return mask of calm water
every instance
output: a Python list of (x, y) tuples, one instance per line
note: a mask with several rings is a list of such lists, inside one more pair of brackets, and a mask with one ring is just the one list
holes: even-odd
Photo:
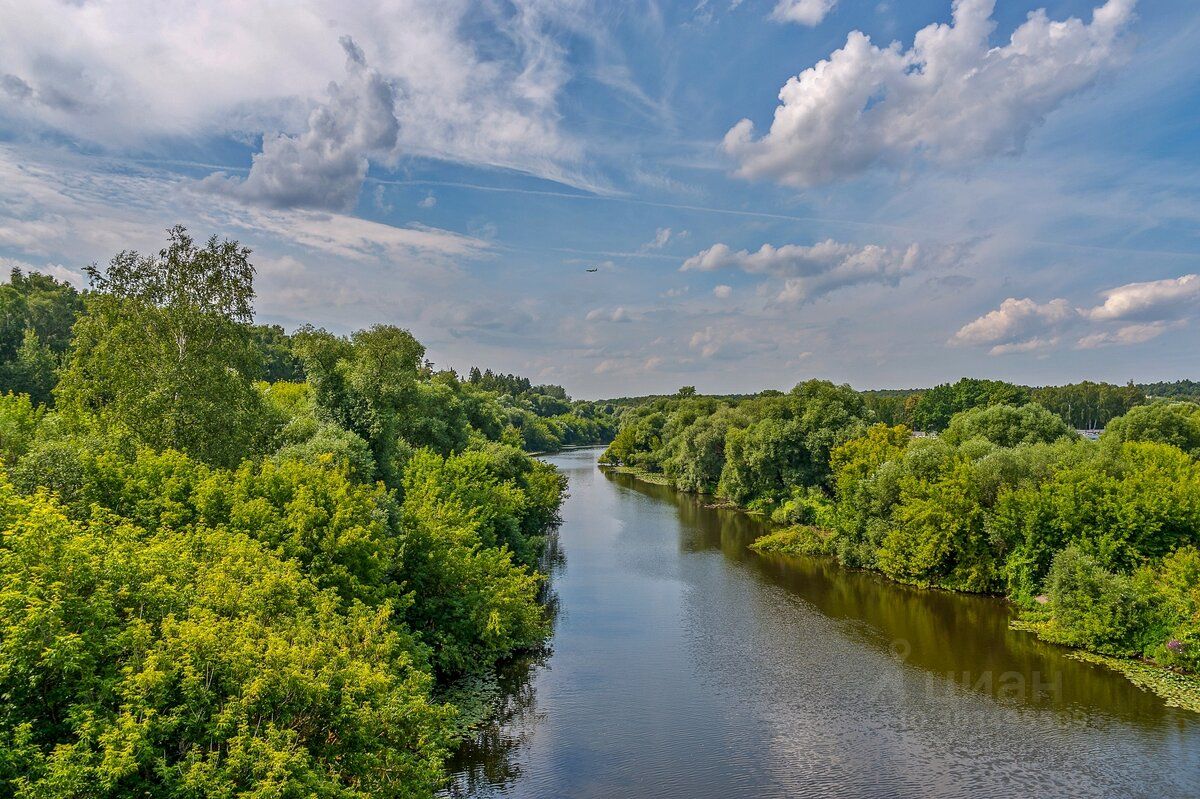
[(535, 798), (708, 797), (1200, 797), (1200, 716), (1171, 708), (1110, 671), (1063, 657), (1063, 651), (1007, 629), (1009, 611), (996, 600), (908, 589), (819, 560), (759, 556), (745, 549), (762, 528), (746, 515), (704, 507), (699, 499), (598, 470), (593, 449), (550, 457), (571, 479), (553, 581), (556, 624), (549, 652), (507, 670), (502, 718), (458, 756), (455, 795)]

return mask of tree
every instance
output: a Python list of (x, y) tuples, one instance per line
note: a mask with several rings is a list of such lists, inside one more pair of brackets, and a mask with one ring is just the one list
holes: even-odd
[[(433, 648), (436, 668), (443, 674), (457, 674), (484, 662), (490, 662), (543, 639), (546, 632), (545, 620), (537, 599), (541, 577), (515, 562), (510, 548), (487, 546), (509, 522), (518, 498), (505, 489), (507, 507), (500, 513), (472, 504), (470, 497), (481, 493), (494, 496), (497, 485), (491, 475), (479, 473), (480, 461), (474, 457), (464, 461), (462, 455), (444, 458), (425, 448), (414, 453), (404, 472), (403, 524), (405, 531), (403, 554), (408, 584), (420, 599), (407, 611), (411, 625)], [(483, 476), (482, 487), (474, 481)]]
[(402, 485), (401, 470), (414, 446), (433, 445), (442, 453), (465, 446), (467, 425), (465, 408), (456, 403), (456, 385), (432, 384), (422, 364), (426, 349), (407, 331), (394, 326), (380, 325), (357, 332), (347, 339), (321, 330), (303, 327), (293, 339), (313, 388), (316, 405), (328, 418), (365, 439), (372, 448), (381, 478), (394, 489)]
[(980, 438), (1002, 447), (1012, 447), (1020, 444), (1049, 443), (1058, 439), (1075, 437), (1075, 433), (1061, 417), (1034, 403), (1030, 403), (1019, 408), (1009, 405), (997, 405), (969, 410), (957, 414), (953, 417), (943, 435), (948, 444), (957, 445), (969, 440)]
[(262, 378), (271, 383), (282, 381), (296, 382), (304, 379), (303, 365), (299, 357), (294, 351), (291, 339), (280, 325), (256, 325), (251, 327), (250, 332), (252, 338), (263, 362)]
[(1146, 401), (1145, 393), (1135, 385), (1118, 386), (1110, 384), (1085, 381), (1077, 384), (1037, 388), (1032, 392), (1033, 400), (1047, 409), (1059, 415), (1071, 426), (1077, 429), (1093, 430), (1103, 428), (1111, 419), (1125, 414), (1132, 408)]
[(259, 360), (247, 327), (252, 317), (253, 269), (249, 261), (250, 251), (231, 241), (218, 242), (215, 236), (199, 248), (182, 226), (168, 230), (169, 244), (154, 257), (123, 250), (103, 269), (93, 265), (87, 270), (96, 292), (86, 300), (86, 313), (77, 323), (69, 359), (57, 391), (59, 400), (76, 410), (95, 412), (102, 420), (131, 431), (140, 441), (158, 449), (177, 448), (213, 464), (234, 465), (252, 449), (260, 433), (260, 399), (251, 382), (258, 374)]
[(1200, 455), (1200, 405), (1184, 402), (1158, 402), (1132, 408), (1126, 415), (1112, 420), (1106, 428), (1102, 438), (1105, 442), (1148, 441), (1170, 444), (1194, 455)]
[(760, 418), (744, 428), (729, 430), (725, 447), (726, 459), (717, 493), (743, 505), (755, 500), (776, 503), (789, 496), (793, 487), (823, 485), (829, 476), (829, 455), (835, 446), (865, 431), (868, 412), (860, 395), (848, 386), (837, 386), (828, 381), (810, 380), (795, 387), (787, 395), (763, 397), (739, 407), (746, 413)]
[(943, 384), (921, 393), (911, 409), (911, 422), (915, 429), (932, 432), (944, 430), (955, 413), (979, 407), (986, 407), (997, 404), (1024, 405), (1030, 401), (1029, 389), (1001, 381), (964, 378), (953, 384)]
[(60, 361), (70, 341), (72, 327), (82, 308), (81, 295), (69, 284), (39, 273), (24, 274), (20, 269), (12, 269), (8, 284), (0, 286), (0, 391), (12, 391), (29, 394), (36, 403), (51, 404)]
[(29, 395), (38, 404), (51, 404), (53, 397), (53, 390), (57, 381), (58, 356), (46, 345), (41, 342), (34, 328), (30, 327), (25, 329), (22, 340), (11, 361), (0, 365), (0, 385), (9, 390)]
[(20, 345), (26, 330), (33, 330), (41, 341), (56, 354), (64, 353), (70, 342), (72, 326), (84, 305), (78, 291), (68, 283), (40, 273), (23, 273), (20, 269), (14, 268), (6, 285), (0, 286), (0, 362), (10, 359)]

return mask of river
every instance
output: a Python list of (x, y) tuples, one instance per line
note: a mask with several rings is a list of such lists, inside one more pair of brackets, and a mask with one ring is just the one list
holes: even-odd
[(1008, 628), (1009, 609), (996, 599), (911, 589), (822, 560), (757, 555), (746, 547), (763, 529), (761, 522), (733, 511), (705, 507), (702, 499), (603, 471), (594, 464), (599, 450), (580, 450), (549, 457), (571, 480), (551, 576), (554, 633), (545, 653), (514, 664), (501, 675), (503, 702), (497, 721), (457, 754), (452, 795), (536, 799), (851, 797), (1200, 797), (1200, 715), (1171, 708), (1112, 671), (1066, 657), (1065, 651)]

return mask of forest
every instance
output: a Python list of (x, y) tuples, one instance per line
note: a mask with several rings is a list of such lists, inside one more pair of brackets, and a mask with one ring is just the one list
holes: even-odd
[(406, 330), (381, 324), (343, 337), (308, 325), (293, 333), (254, 323), (254, 271), (249, 250), (232, 241), (197, 242), (178, 226), (159, 253), (120, 252), (107, 265), (89, 267), (90, 290), (15, 270), (0, 291), (0, 684), (0, 795), (20, 797), (427, 797), (445, 782), (444, 762), (466, 722), (448, 687), (544, 640), (548, 627), (538, 563), (567, 488), (563, 476), (526, 453), (610, 439), (616, 428), (612, 407), (571, 400), (561, 388), (473, 368), (466, 378), (428, 362), (424, 347)]
[[(1187, 673), (1200, 672), (1200, 403), (1149, 396), (1137, 388), (1090, 383), (1035, 389), (994, 381), (966, 379), (922, 392), (861, 392), (813, 379), (786, 392), (770, 391), (737, 400), (698, 396), (690, 390), (625, 409), (620, 429), (601, 460), (644, 474), (660, 475), (681, 490), (713, 495), (725, 504), (767, 516), (781, 527), (755, 542), (759, 550), (832, 556), (846, 566), (877, 571), (892, 579), (917, 586), (1006, 596), (1021, 612), (1021, 624), (1045, 639), (1115, 658), (1134, 658)], [(1075, 427), (1104, 421), (1098, 441), (1080, 436)]]

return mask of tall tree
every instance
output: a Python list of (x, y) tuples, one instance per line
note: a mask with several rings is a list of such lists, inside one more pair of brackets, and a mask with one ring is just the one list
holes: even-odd
[(133, 433), (140, 441), (158, 449), (175, 448), (212, 463), (231, 466), (243, 458), (259, 433), (260, 399), (252, 384), (260, 369), (259, 357), (248, 327), (253, 315), (253, 268), (249, 260), (250, 250), (233, 241), (212, 239), (198, 247), (182, 225), (168, 230), (168, 245), (156, 255), (146, 256), (123, 250), (103, 269), (93, 264), (87, 271), (95, 292), (86, 300), (86, 312), (76, 325), (72, 348), (57, 391), (62, 404), (89, 410)]

